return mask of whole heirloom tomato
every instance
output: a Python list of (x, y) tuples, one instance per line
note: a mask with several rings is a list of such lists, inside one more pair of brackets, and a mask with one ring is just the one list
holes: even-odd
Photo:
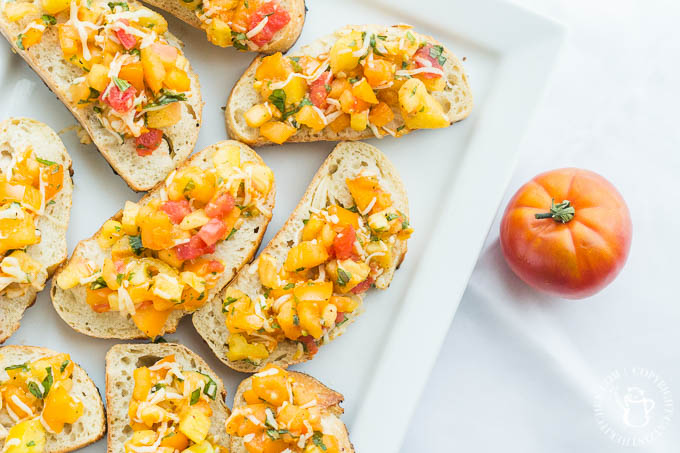
[(500, 226), (500, 239), (504, 256), (511, 269), (524, 281), (535, 288), (567, 298), (583, 298), (595, 294), (611, 282), (624, 266), (631, 244), (632, 224), (626, 203), (613, 185), (596, 173), (582, 169), (564, 168), (540, 174), (519, 189), (507, 206)]

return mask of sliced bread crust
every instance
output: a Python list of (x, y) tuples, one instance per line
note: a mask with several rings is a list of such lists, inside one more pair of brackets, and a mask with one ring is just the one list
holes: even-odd
[(128, 408), (134, 387), (133, 371), (140, 366), (150, 366), (163, 357), (174, 354), (175, 359), (182, 369), (189, 370), (195, 370), (208, 375), (214, 380), (218, 387), (217, 398), (209, 403), (214, 413), (211, 420), (210, 435), (221, 445), (229, 445), (230, 440), (224, 429), (225, 422), (230, 412), (225, 402), (226, 391), (220, 378), (207, 364), (202, 358), (181, 344), (167, 343), (163, 344), (139, 344), (115, 345), (108, 352), (106, 356), (106, 397), (108, 412), (108, 453), (119, 453), (125, 451), (124, 444), (132, 436), (132, 431), (129, 427)]
[[(332, 195), (343, 206), (353, 206), (353, 200), (345, 183), (346, 178), (355, 176), (362, 170), (374, 170), (380, 177), (385, 189), (391, 193), (395, 208), (409, 216), (408, 200), (405, 189), (396, 169), (383, 153), (375, 147), (361, 142), (343, 142), (338, 144), (318, 170), (300, 202), (281, 229), (261, 252), (273, 256), (279, 263), (283, 263), (290, 248), (298, 242), (304, 225), (303, 220), (309, 218), (310, 208), (320, 209), (326, 207), (328, 194)], [(285, 368), (293, 364), (308, 360), (312, 357), (308, 353), (300, 354), (298, 350), (298, 342), (287, 340), (280, 342), (270, 356), (259, 364), (250, 363), (244, 360), (231, 361), (227, 358), (229, 333), (222, 310), (222, 302), (226, 295), (226, 287), (194, 314), (192, 320), (198, 332), (223, 363), (238, 371), (251, 373), (262, 369), (266, 364), (271, 363)], [(253, 298), (263, 293), (255, 262), (243, 268), (230, 285)], [(392, 267), (386, 270), (375, 282), (376, 288), (383, 289), (388, 287), (397, 268), (405, 256), (407, 249), (405, 241), (396, 241), (392, 251), (395, 258)], [(347, 321), (329, 332), (330, 340), (340, 336), (355, 319), (362, 309), (359, 308), (347, 317)]]
[[(191, 89), (187, 96), (187, 101), (182, 103), (182, 116), (178, 123), (164, 130), (165, 135), (172, 143), (172, 149), (166, 140), (149, 156), (137, 156), (134, 139), (129, 138), (121, 145), (119, 137), (114, 135), (102, 126), (92, 105), (78, 107), (69, 101), (68, 89), (74, 79), (83, 76), (83, 71), (63, 58), (56, 27), (48, 27), (43, 34), (41, 42), (32, 46), (27, 50), (20, 49), (16, 43), (18, 35), (30, 20), (27, 18), (15, 23), (7, 21), (5, 15), (0, 13), (0, 31), (9, 42), (14, 52), (20, 55), (41, 78), (47, 86), (67, 107), (88, 133), (93, 142), (115, 172), (120, 175), (134, 191), (148, 191), (164, 178), (192, 152), (197, 139), (202, 117), (203, 104), (198, 76), (189, 66), (187, 73), (191, 82)], [(174, 46), (180, 49), (183, 44), (168, 31), (164, 37)], [(132, 4), (140, 4), (132, 0), (128, 1)]]
[[(11, 118), (0, 122), (0, 152), (2, 160), (19, 155), (24, 152), (27, 146), (31, 146), (36, 156), (61, 164), (64, 169), (63, 187), (54, 199), (55, 203), (45, 206), (45, 214), (36, 218), (36, 226), (41, 232), (41, 242), (27, 247), (26, 251), (31, 257), (44, 265), (48, 273), (48, 279), (67, 257), (66, 233), (70, 216), (73, 187), (71, 176), (71, 160), (60, 138), (50, 127), (40, 122), (26, 118)], [(0, 344), (10, 336), (19, 328), (24, 311), (34, 303), (39, 290), (31, 286), (21, 297), (0, 296)]]
[[(278, 51), (285, 52), (295, 44), (300, 35), (305, 21), (306, 13), (305, 0), (280, 0), (280, 5), (288, 11), (291, 19), (287, 25), (276, 33), (268, 44), (257, 49), (257, 52), (267, 54), (278, 52)], [(142, 0), (146, 3), (169, 13), (186, 23), (196, 28), (201, 28), (201, 22), (196, 15), (194, 11), (186, 7), (183, 0)]]
[[(307, 374), (299, 372), (287, 371), (295, 380), (313, 391), (317, 395), (316, 400), (317, 404), (328, 411), (323, 417), (323, 426), (331, 430), (330, 434), (333, 434), (338, 439), (339, 445), (339, 451), (342, 453), (354, 453), (354, 448), (349, 438), (349, 434), (346, 426), (339, 418), (345, 411), (340, 405), (344, 399), (343, 395), (329, 388), (318, 380)], [(252, 376), (240, 382), (235, 395), (233, 407), (234, 410), (247, 405), (243, 395), (244, 393), (252, 388)], [(231, 436), (231, 453), (247, 453), (242, 437)]]
[[(255, 80), (255, 72), (263, 57), (258, 55), (253, 61), (232, 89), (225, 112), (226, 126), (229, 136), (254, 146), (269, 145), (273, 143), (261, 136), (258, 129), (248, 126), (243, 115), (254, 105), (261, 103), (260, 94), (252, 87)], [(447, 58), (443, 70), (448, 83), (444, 91), (434, 93), (435, 99), (443, 105), (451, 124), (466, 118), (472, 109), (473, 103), (471, 90), (461, 62), (452, 52), (445, 48), (441, 54)], [(369, 25), (349, 25), (332, 34), (321, 38), (303, 47), (291, 56), (311, 56), (315, 57), (329, 53), (333, 45), (341, 35), (349, 30), (365, 31), (372, 30), (381, 35), (400, 33), (411, 26), (401, 25), (391, 26)], [(376, 137), (369, 127), (361, 132), (350, 129), (343, 130), (337, 133), (328, 128), (317, 132), (303, 125), (287, 142), (339, 141), (344, 140), (361, 140)], [(395, 119), (385, 126), (394, 131), (405, 124), (398, 108), (393, 110)], [(432, 37), (411, 31), (417, 41), (425, 41), (434, 45), (442, 45)]]
[[(56, 277), (52, 284), (51, 293), (53, 305), (61, 318), (75, 330), (86, 335), (102, 338), (133, 339), (147, 338), (137, 327), (129, 316), (124, 318), (119, 312), (95, 313), (85, 300), (85, 289), (80, 285), (65, 291), (56, 284)], [(242, 227), (236, 231), (229, 240), (219, 242), (214, 253), (210, 256), (220, 259), (224, 262), (225, 270), (214, 287), (207, 292), (206, 297), (209, 298), (218, 293), (237, 273), (244, 265), (251, 261), (261, 242), (270, 220), (275, 201), (275, 183), (263, 204), (269, 208), (269, 213), (262, 213), (258, 216), (245, 218)], [(212, 156), (222, 145), (238, 145), (241, 150), (241, 160), (264, 164), (260, 156), (247, 146), (235, 141), (222, 141), (194, 154), (180, 168), (190, 165), (196, 165), (203, 168), (212, 168)], [(107, 254), (97, 243), (98, 232), (90, 238), (79, 242), (70, 259), (79, 256), (87, 257), (100, 267)], [(185, 313), (176, 309), (169, 317), (161, 334), (174, 332), (181, 318)], [(160, 190), (164, 181), (140, 200), (139, 204), (145, 204), (154, 199), (160, 197)], [(122, 210), (111, 218), (118, 221), (122, 216)], [(67, 262), (57, 271), (57, 275), (69, 263)]]
[[(76, 450), (97, 441), (103, 437), (106, 429), (105, 412), (102, 400), (98, 390), (94, 383), (83, 369), (74, 362), (73, 378), (73, 387), (70, 394), (77, 396), (84, 406), (84, 413), (74, 424), (65, 426), (63, 431), (58, 434), (47, 433), (46, 453), (64, 453)], [(4, 370), (8, 366), (31, 361), (48, 356), (58, 354), (58, 352), (45, 348), (32, 346), (19, 346), (11, 345), (0, 348), (0, 370)], [(9, 429), (14, 424), (6, 410), (2, 409), (0, 413), (0, 424)], [(0, 449), (4, 448), (4, 438), (0, 442)]]

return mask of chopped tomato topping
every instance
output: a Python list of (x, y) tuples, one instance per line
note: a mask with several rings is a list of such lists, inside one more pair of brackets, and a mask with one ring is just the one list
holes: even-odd
[(369, 278), (360, 283), (354, 287), (351, 291), (352, 293), (356, 294), (360, 294), (368, 290), (374, 282), (373, 278), (369, 276)]
[(315, 342), (313, 336), (309, 335), (299, 338), (299, 341), (301, 341), (305, 347), (306, 351), (311, 355), (315, 355), (318, 351), (318, 346)]
[[(432, 57), (430, 51), (433, 47), (430, 43), (421, 48), (416, 52), (414, 56), (414, 60), (417, 68), (428, 67), (433, 67), (441, 70), (442, 66), (439, 63), (436, 58)], [(438, 74), (426, 72), (418, 75), (426, 79), (433, 79), (442, 77)]]
[(117, 273), (124, 273), (126, 266), (124, 261), (122, 260), (117, 260), (114, 262), (114, 266), (115, 268)]
[(336, 325), (344, 321), (346, 316), (345, 313), (341, 312), (338, 312), (336, 316), (336, 320), (335, 321)]
[(332, 82), (332, 75), (330, 71), (326, 71), (310, 85), (310, 98), (312, 103), (317, 107), (323, 110), (327, 108), (328, 104), (326, 100), (328, 96), (331, 80)]
[[(127, 50), (134, 48), (137, 44), (137, 40), (135, 36), (127, 32), (123, 28), (118, 28), (115, 32), (117, 38), (121, 45)], [(129, 21), (126, 19), (119, 19), (124, 25), (129, 26)]]
[(209, 246), (213, 245), (225, 236), (227, 232), (227, 225), (221, 219), (212, 218), (209, 222), (202, 226), (197, 235), (199, 237)]
[(341, 233), (336, 236), (333, 242), (333, 246), (335, 257), (340, 260), (345, 260), (355, 256), (354, 249), (354, 243), (356, 239), (356, 233), (352, 225), (348, 225), (343, 229)]
[(162, 130), (156, 129), (149, 129), (149, 131), (140, 135), (140, 136), (135, 139), (137, 155), (142, 156), (150, 155), (153, 151), (159, 147), (162, 140), (163, 134)]
[(215, 273), (220, 273), (224, 271), (224, 266), (222, 262), (218, 260), (212, 260), (208, 262), (207, 268), (208, 272)]
[(178, 258), (182, 260), (188, 260), (197, 258), (205, 254), (213, 253), (215, 249), (214, 245), (209, 247), (199, 236), (196, 235), (191, 238), (189, 242), (184, 244), (179, 245), (174, 248)]
[[(131, 85), (122, 92), (115, 83), (111, 82), (109, 86), (100, 97), (100, 100), (109, 104), (112, 108), (118, 112), (123, 113), (127, 112), (133, 108), (134, 100), (136, 96), (137, 90)], [(105, 93), (106, 97), (104, 98)]]
[(98, 312), (96, 313), (101, 313), (109, 311), (111, 307), (110, 306), (107, 302), (106, 304), (97, 304), (93, 306), (92, 307), (93, 311)]
[(215, 218), (223, 217), (231, 212), (235, 205), (235, 201), (233, 196), (227, 192), (222, 193), (218, 193), (205, 207), (205, 212), (208, 217)]
[(266, 16), (267, 18), (267, 23), (261, 31), (249, 40), (259, 47), (260, 47), (270, 42), (277, 31), (281, 30), (290, 20), (290, 16), (286, 10), (280, 7), (278, 1), (271, 1), (265, 3), (256, 11), (250, 16), (248, 26), (249, 31), (256, 27)]
[(174, 224), (179, 224), (183, 220), (185, 216), (191, 213), (191, 207), (189, 202), (185, 199), (177, 201), (167, 201), (163, 203), (159, 208), (166, 213), (170, 219)]

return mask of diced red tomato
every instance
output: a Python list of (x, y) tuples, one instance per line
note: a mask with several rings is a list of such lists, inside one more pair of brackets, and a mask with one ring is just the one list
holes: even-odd
[(231, 212), (235, 205), (235, 201), (233, 196), (227, 192), (216, 194), (210, 202), (206, 205), (204, 209), (207, 216), (213, 218), (219, 218), (225, 216)]
[(302, 342), (305, 347), (306, 351), (311, 355), (315, 355), (318, 351), (318, 346), (315, 342), (313, 336), (309, 335), (306, 336), (302, 337), (301, 336), (298, 340)]
[(310, 98), (313, 104), (317, 107), (323, 110), (327, 108), (328, 104), (326, 100), (328, 95), (329, 91), (330, 84), (332, 80), (332, 75), (330, 71), (326, 71), (310, 85)]
[[(427, 44), (421, 48), (415, 53), (414, 58), (415, 63), (417, 68), (429, 66), (442, 70), (442, 67), (437, 60), (437, 59), (431, 56), (430, 52), (433, 46), (431, 44)], [(425, 72), (418, 75), (426, 79), (434, 79), (442, 76), (438, 74)]]
[(341, 312), (338, 312), (336, 316), (336, 320), (335, 321), (336, 325), (344, 321), (346, 316), (345, 313)]
[(348, 259), (356, 255), (354, 251), (354, 243), (356, 239), (356, 233), (352, 225), (347, 225), (335, 238), (333, 242), (333, 248), (335, 257), (340, 260)]
[(163, 203), (159, 208), (166, 213), (174, 224), (179, 224), (183, 220), (185, 216), (191, 213), (191, 207), (188, 201), (183, 199), (179, 201), (167, 201)]
[[(132, 109), (137, 90), (131, 85), (122, 92), (115, 83), (111, 82), (109, 87), (104, 91), (100, 97), (100, 100), (109, 104), (112, 108), (118, 112), (125, 113)], [(107, 96), (104, 98), (104, 93)]]
[(125, 262), (122, 260), (118, 260), (114, 262), (114, 266), (117, 273), (124, 273), (126, 266)]
[[(133, 48), (137, 45), (137, 40), (135, 36), (127, 32), (123, 28), (118, 28), (115, 32), (117, 38), (120, 43), (124, 48), (128, 50)], [(129, 26), (129, 21), (126, 19), (119, 19), (124, 25)]]
[(352, 293), (356, 294), (360, 294), (368, 290), (374, 282), (374, 278), (370, 277), (369, 278), (360, 283), (354, 287), (351, 291)]
[(195, 235), (190, 240), (188, 243), (182, 244), (175, 247), (175, 252), (178, 258), (182, 260), (188, 260), (197, 258), (205, 254), (213, 253), (215, 249), (214, 245), (209, 247), (199, 236)]
[(151, 155), (153, 151), (159, 147), (162, 140), (163, 134), (162, 130), (156, 129), (149, 129), (149, 131), (140, 135), (140, 136), (135, 139), (137, 155), (141, 156)]
[(256, 27), (266, 16), (268, 18), (267, 23), (261, 31), (249, 40), (260, 47), (270, 42), (277, 31), (283, 28), (290, 20), (290, 16), (286, 10), (281, 7), (277, 1), (271, 1), (264, 4), (250, 16), (248, 26), (249, 31)]
[(206, 224), (202, 226), (197, 235), (199, 237), (208, 245), (214, 245), (218, 241), (224, 238), (227, 233), (227, 225), (221, 220), (216, 218), (212, 218)]
[(208, 272), (215, 273), (220, 273), (224, 271), (224, 266), (222, 262), (218, 260), (212, 260), (208, 262), (207, 268)]

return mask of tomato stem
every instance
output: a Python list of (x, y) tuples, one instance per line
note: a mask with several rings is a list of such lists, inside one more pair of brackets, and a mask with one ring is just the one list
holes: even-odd
[(535, 219), (544, 219), (551, 218), (558, 222), (565, 224), (572, 220), (575, 215), (575, 209), (571, 205), (569, 200), (564, 200), (560, 203), (556, 204), (554, 198), (552, 198), (550, 212), (544, 213), (535, 214)]

